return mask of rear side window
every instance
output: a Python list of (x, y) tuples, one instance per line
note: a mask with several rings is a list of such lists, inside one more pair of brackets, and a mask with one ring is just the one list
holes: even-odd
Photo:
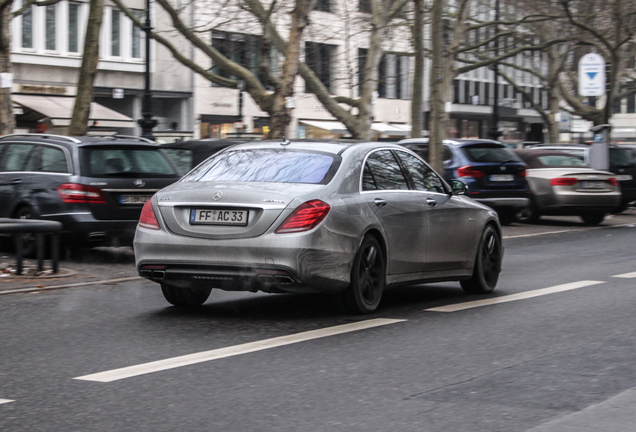
[(58, 148), (43, 146), (41, 154), (41, 171), (46, 172), (67, 173), (68, 171), (67, 161), (65, 156), (64, 151)]
[(264, 149), (244, 149), (224, 152), (203, 163), (188, 175), (181, 180), (190, 182), (201, 181), (267, 182), (286, 183), (325, 184), (332, 178), (339, 163), (332, 155), (320, 153), (286, 150)]
[(369, 156), (365, 165), (363, 173), (362, 186), (363, 190), (408, 190), (409, 186), (400, 166), (390, 150), (381, 150), (373, 153)]
[(27, 165), (33, 154), (36, 146), (32, 144), (9, 144), (4, 152), (2, 160), (0, 162), (0, 171), (22, 171), (26, 170)]
[(487, 145), (479, 145), (462, 147), (462, 151), (471, 162), (483, 162), (481, 163), (494, 162), (499, 163), (513, 161), (519, 161), (521, 160), (508, 149), (504, 147), (490, 145), (486, 144)]
[(416, 190), (441, 193), (445, 193), (443, 183), (439, 176), (427, 165), (416, 157), (405, 152), (397, 152), (410, 176)]
[(163, 153), (157, 149), (150, 148), (130, 147), (87, 147), (82, 149), (82, 175), (89, 177), (164, 177), (178, 176), (178, 174)]

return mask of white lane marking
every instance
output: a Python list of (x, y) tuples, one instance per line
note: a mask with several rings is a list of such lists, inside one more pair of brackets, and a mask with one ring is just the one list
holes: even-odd
[(427, 309), (424, 311), (439, 312), (453, 312), (496, 304), (520, 300), (546, 295), (566, 291), (604, 283), (603, 281), (580, 281), (531, 291), (515, 294), (487, 299), (474, 301), (463, 303)]
[(636, 272), (630, 272), (632, 273), (628, 273), (617, 275), (612, 276), (612, 277), (617, 278), (636, 278)]
[(315, 330), (238, 345), (176, 357), (103, 372), (74, 378), (80, 380), (103, 382), (110, 382), (141, 375), (199, 363), (249, 353), (321, 338), (402, 322), (407, 320), (399, 319), (374, 319)]
[(11, 403), (9, 402), (14, 402), (14, 400), (2, 399), (0, 399), (0, 405), (2, 404)]
[(616, 224), (618, 225), (603, 226), (583, 228), (576, 228), (559, 230), (539, 232), (526, 234), (515, 235), (503, 236), (502, 239), (512, 239), (539, 236), (545, 235), (566, 233), (578, 231), (586, 231), (603, 229), (623, 227), (633, 227), (635, 224)]

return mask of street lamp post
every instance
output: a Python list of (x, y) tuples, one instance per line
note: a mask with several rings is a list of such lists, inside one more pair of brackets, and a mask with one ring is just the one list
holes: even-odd
[[(492, 122), (490, 130), (491, 139), (498, 140), (501, 135), (498, 129), (499, 117), (499, 89), (498, 85), (499, 77), (499, 66), (498, 62), (493, 63), (494, 81), (494, 88), (493, 95), (494, 99), (492, 117)], [(497, 35), (499, 28), (498, 24), (500, 17), (499, 0), (495, 0), (495, 35)], [(497, 36), (494, 42), (495, 46), (495, 56), (499, 57), (499, 39)]]
[(146, 35), (145, 48), (145, 85), (142, 102), (142, 114), (143, 118), (138, 120), (138, 124), (142, 127), (142, 137), (154, 140), (153, 133), (153, 128), (157, 125), (157, 121), (152, 118), (153, 114), (152, 107), (152, 96), (150, 88), (150, 47), (151, 31), (152, 29), (150, 19), (150, 0), (146, 0), (146, 15), (144, 27), (145, 37)]

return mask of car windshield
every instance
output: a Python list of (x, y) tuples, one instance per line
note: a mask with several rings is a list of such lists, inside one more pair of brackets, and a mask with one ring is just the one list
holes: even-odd
[(148, 147), (119, 147), (87, 147), (82, 150), (83, 154), (82, 159), (82, 171), (86, 177), (168, 177), (179, 175), (178, 174), (167, 158), (159, 149), (155, 149)]
[(262, 182), (291, 183), (326, 184), (333, 175), (336, 165), (334, 156), (322, 153), (287, 150), (265, 149), (239, 149), (224, 152), (205, 162), (181, 180), (186, 182), (207, 181)]
[(537, 157), (537, 161), (538, 160), (542, 166), (557, 167), (582, 166), (586, 166), (583, 160), (577, 156), (571, 155), (545, 155)]
[(504, 147), (487, 144), (475, 145), (462, 147), (463, 152), (471, 162), (495, 162), (499, 163), (506, 162), (520, 162), (520, 160), (508, 149)]
[(612, 148), (609, 153), (610, 159), (610, 165), (620, 167), (635, 167), (636, 163), (633, 152), (627, 148)]

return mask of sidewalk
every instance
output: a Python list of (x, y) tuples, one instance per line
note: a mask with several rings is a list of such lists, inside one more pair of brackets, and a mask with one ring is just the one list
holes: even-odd
[(66, 257), (60, 261), (58, 274), (52, 274), (50, 261), (46, 261), (43, 274), (36, 276), (37, 260), (33, 259), (25, 259), (24, 266), (28, 273), (22, 276), (15, 275), (16, 260), (14, 255), (4, 250), (0, 251), (0, 295), (16, 292), (24, 292), (51, 289), (59, 289), (74, 286), (80, 286), (101, 283), (115, 283), (138, 278), (134, 263), (134, 256), (131, 248), (123, 247), (119, 248), (99, 248), (83, 250), (76, 252), (70, 257)]

